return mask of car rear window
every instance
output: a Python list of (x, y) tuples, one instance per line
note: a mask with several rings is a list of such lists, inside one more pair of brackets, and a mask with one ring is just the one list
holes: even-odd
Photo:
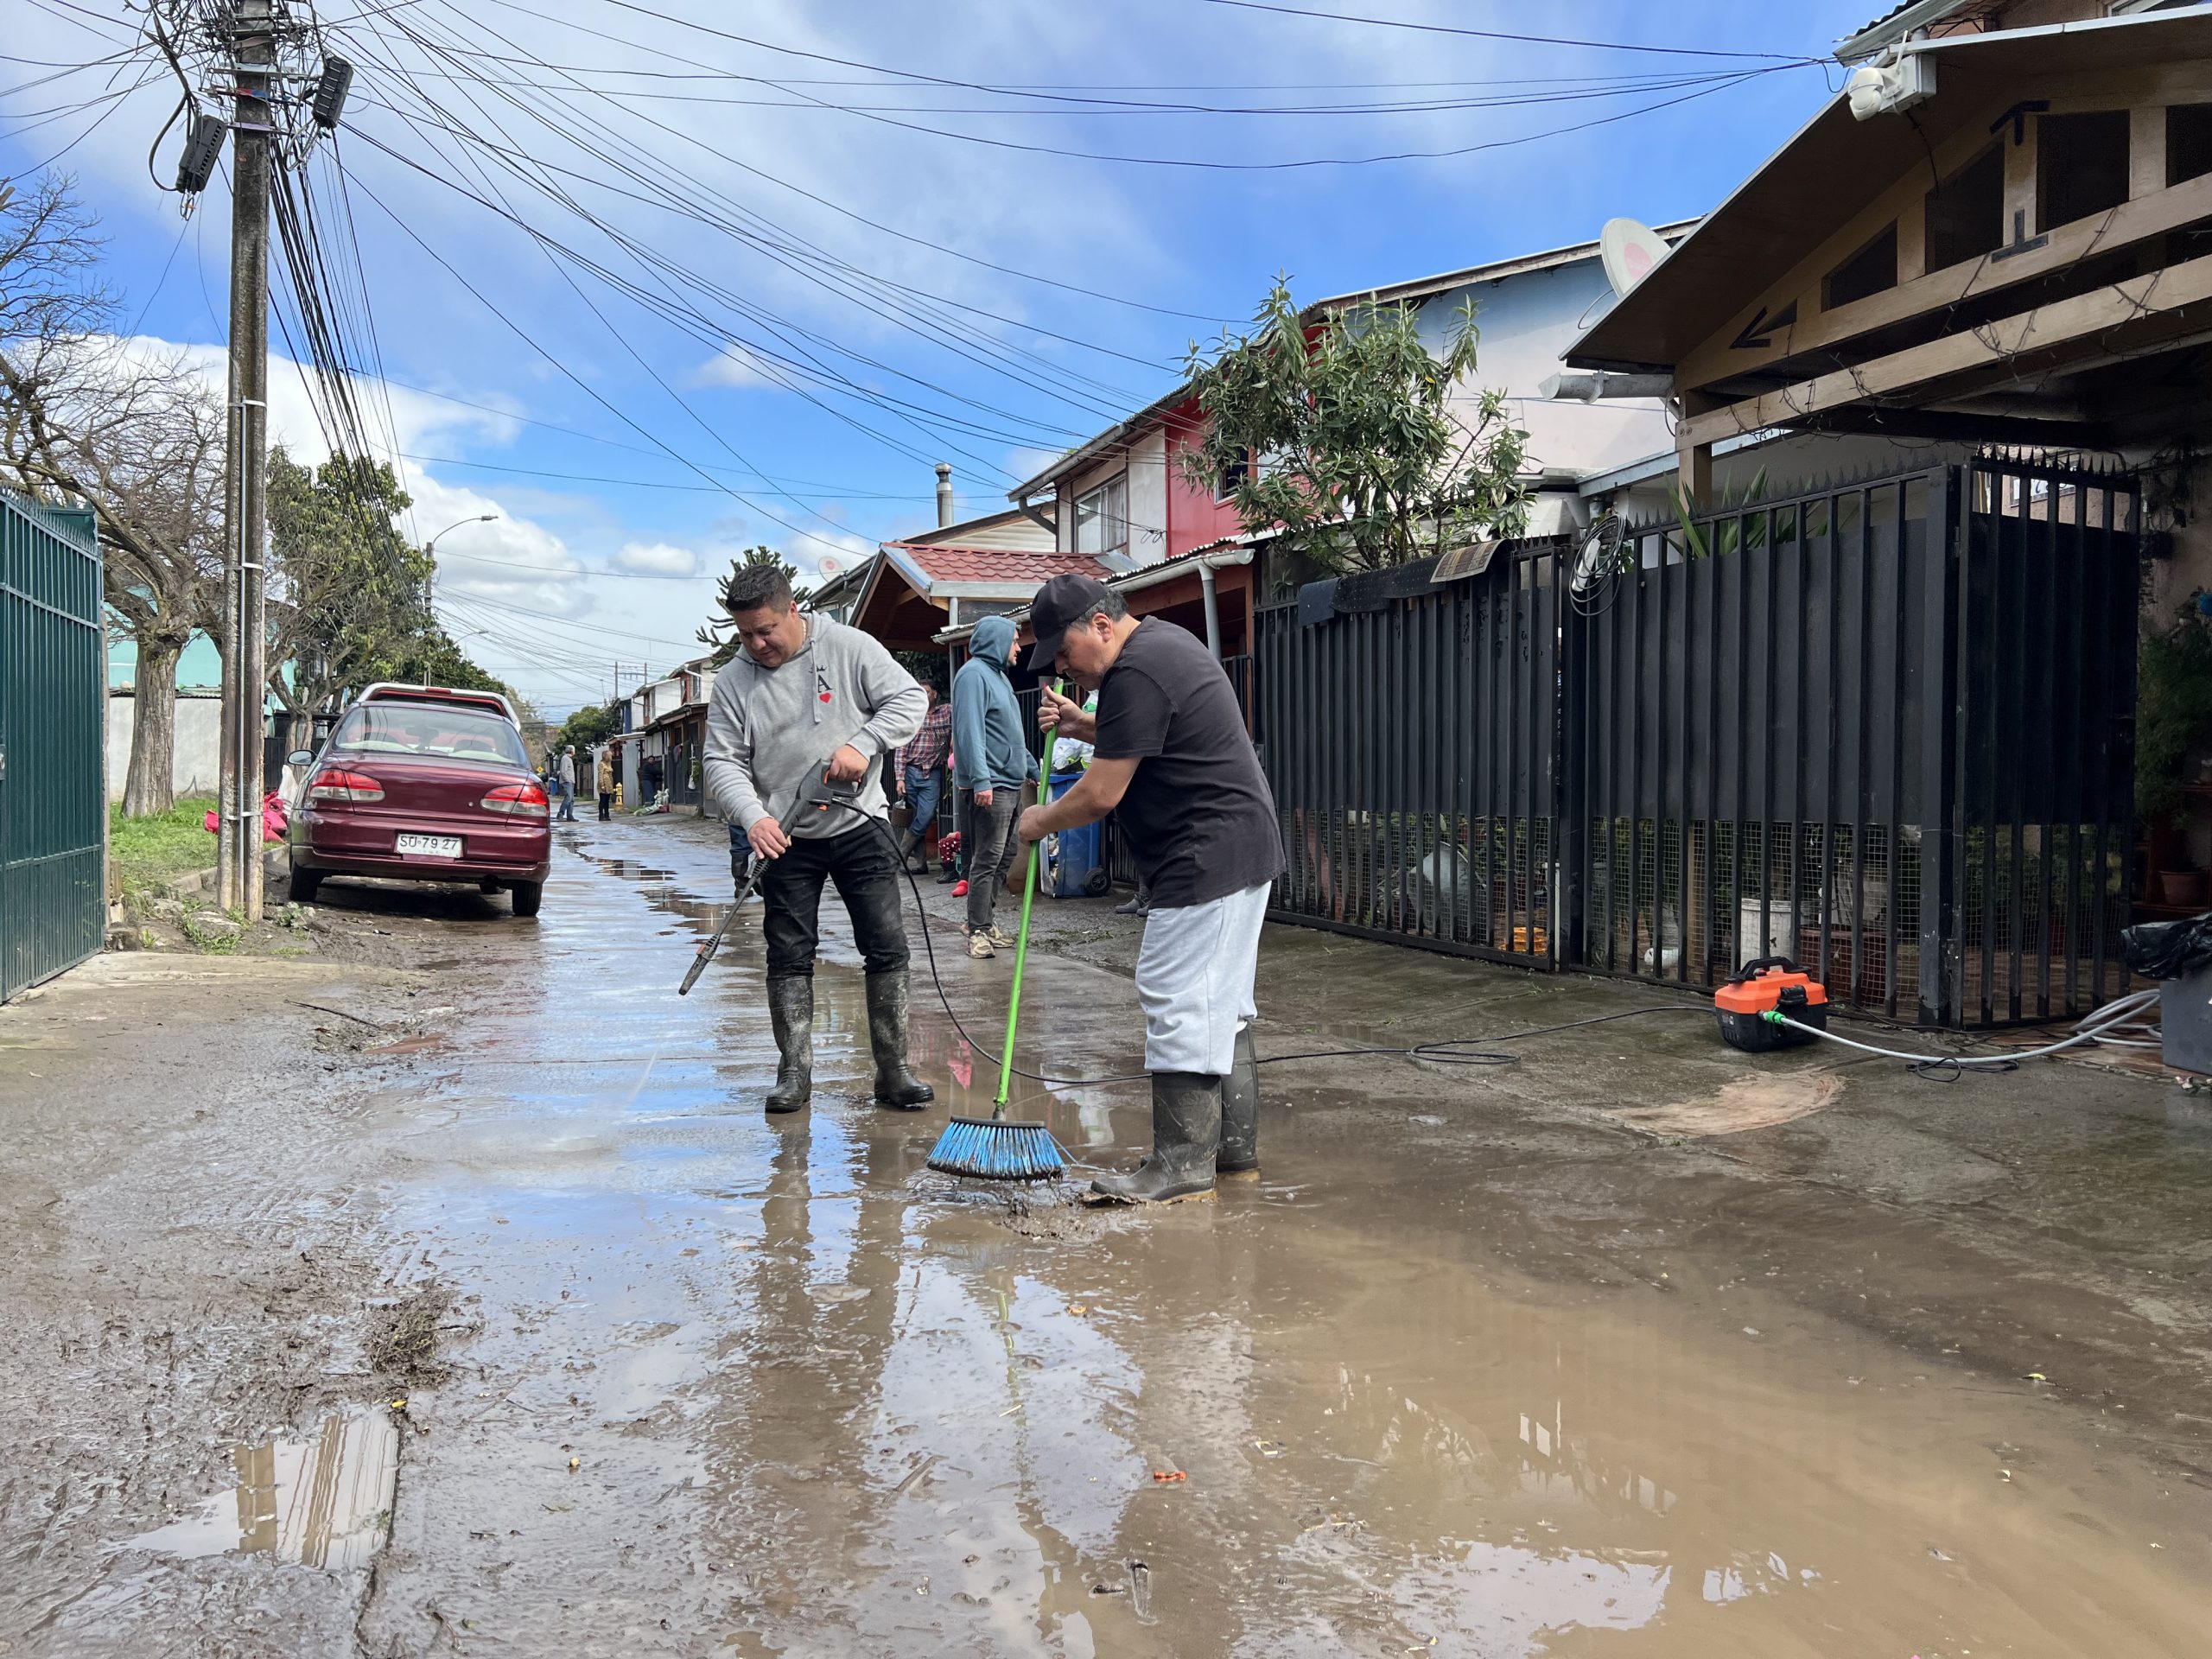
[(458, 706), (437, 707), (417, 703), (376, 703), (356, 706), (343, 718), (332, 740), (334, 747), (365, 754), (411, 754), (428, 758), (529, 769), (518, 732), (510, 723), (493, 713)]

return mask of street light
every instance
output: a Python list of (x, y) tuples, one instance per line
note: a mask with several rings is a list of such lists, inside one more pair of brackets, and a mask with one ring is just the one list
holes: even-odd
[[(426, 581), (425, 611), (429, 626), (434, 629), (438, 626), (435, 607), (435, 569), (434, 554), (436, 543), (444, 536), (471, 523), (487, 523), (498, 520), (499, 514), (487, 513), (462, 519), (447, 526), (433, 535), (423, 547), (429, 567)], [(426, 653), (423, 664), (424, 684), (428, 684), (429, 664)]]
[(500, 517), (496, 513), (487, 513), (457, 521), (437, 532), (425, 543), (424, 552), (430, 563), (426, 587), (426, 607), (435, 623), (435, 570), (434, 555), (436, 542), (447, 534), (468, 524), (493, 522)]

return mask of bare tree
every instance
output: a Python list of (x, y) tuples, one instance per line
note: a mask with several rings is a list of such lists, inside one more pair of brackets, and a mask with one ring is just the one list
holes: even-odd
[(98, 283), (95, 222), (70, 196), (67, 181), (50, 178), (0, 204), (0, 479), (37, 497), (79, 496), (93, 508), (104, 552), (105, 603), (137, 643), (132, 750), (123, 802), (126, 816), (162, 811), (172, 806), (177, 659), (196, 630), (213, 630), (219, 613), (225, 419), (219, 396), (179, 353), (148, 354), (110, 334), (114, 301)]

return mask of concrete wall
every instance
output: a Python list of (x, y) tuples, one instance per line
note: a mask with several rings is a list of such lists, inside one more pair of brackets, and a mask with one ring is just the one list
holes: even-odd
[[(176, 700), (175, 741), (171, 779), (177, 796), (216, 794), (220, 744), (220, 699), (216, 696), (180, 696)], [(108, 798), (111, 802), (122, 799), (130, 759), (135, 697), (128, 692), (111, 692), (107, 703), (106, 753)]]

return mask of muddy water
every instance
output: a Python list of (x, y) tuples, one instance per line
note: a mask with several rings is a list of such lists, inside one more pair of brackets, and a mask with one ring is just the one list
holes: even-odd
[[(756, 1103), (773, 1069), (750, 917), (690, 1000), (672, 992), (728, 878), (715, 849), (618, 823), (567, 842), (533, 941), (487, 962), (486, 986), (449, 1020), (427, 1097), (390, 1109), (405, 1159), (390, 1196), (413, 1253), (480, 1327), (410, 1408), (393, 1535), (361, 1632), (371, 1651), (871, 1654), (1920, 1655), (2198, 1655), (2212, 1607), (2204, 1497), (2101, 1442), (2097, 1418), (2031, 1380), (1969, 1376), (1800, 1313), (1751, 1276), (1724, 1294), (1526, 1276), (1471, 1248), (1450, 1162), (1340, 1131), (1311, 1088), (1268, 1119), (1265, 1173), (1206, 1202), (1135, 1215), (958, 1187), (923, 1166), (944, 1112), (987, 1108), (995, 1078), (935, 1014), (917, 1012), (917, 1068), (940, 1087), (939, 1109), (908, 1117), (870, 1107), (858, 967), (833, 899), (818, 993), (817, 1102), (805, 1115), (766, 1120)], [(1128, 1065), (1136, 1018), (1125, 981), (1045, 957), (1024, 997), (1052, 1071), (1094, 1075)], [(1130, 1160), (1149, 1136), (1140, 1093), (1107, 1084), (1017, 1095), (1080, 1160)], [(956, 1002), (988, 1042), (1007, 967), (943, 955)], [(1751, 1122), (1785, 1122), (1796, 1101), (1735, 1103)]]

